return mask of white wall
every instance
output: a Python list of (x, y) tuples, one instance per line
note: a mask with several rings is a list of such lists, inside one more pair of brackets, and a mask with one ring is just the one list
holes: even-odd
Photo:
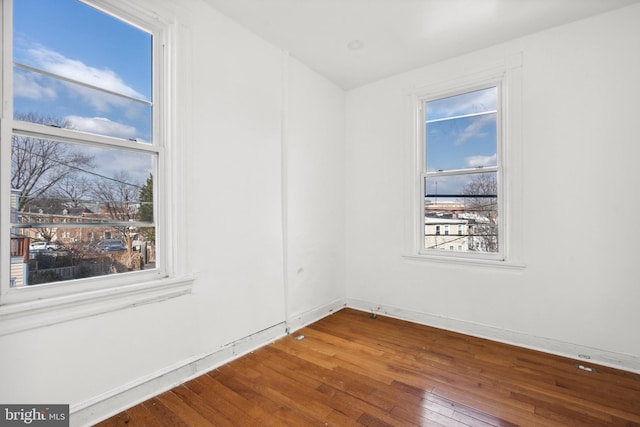
[(193, 82), (193, 136), (189, 145), (191, 161), (187, 172), (192, 179), (188, 225), (193, 252), (193, 266), (199, 278), (195, 288), (198, 311), (198, 325), (208, 325), (201, 329), (203, 348), (198, 351), (212, 351), (229, 342), (282, 322), (284, 317), (283, 249), (281, 215), (281, 154), (283, 90), (282, 85), (282, 55), (279, 51), (214, 11), (204, 8), (192, 17), (191, 32), (193, 65), (188, 73)]
[(344, 113), (344, 92), (332, 84), (198, 0), (183, 1), (178, 6), (169, 1), (136, 0), (141, 4), (148, 4), (161, 18), (174, 22), (178, 43), (175, 53), (177, 77), (176, 100), (186, 165), (182, 172), (186, 185), (185, 206), (179, 207), (186, 232), (187, 272), (196, 276), (192, 294), (164, 301), (1, 336), (0, 342), (0, 403), (70, 403), (73, 425), (88, 424), (173, 384), (285, 332), (287, 313), (299, 316), (344, 300)]
[(344, 303), (346, 292), (344, 280), (345, 267), (344, 236), (345, 211), (344, 188), (344, 141), (345, 95), (343, 91), (296, 60), (289, 59), (288, 76), (287, 132), (285, 136), (286, 187), (287, 285), (288, 317), (293, 328), (306, 320), (297, 318), (320, 308), (326, 312)]
[[(402, 316), (548, 350), (567, 353), (587, 351), (603, 361), (640, 371), (640, 342), (637, 338), (637, 326), (640, 322), (640, 290), (636, 266), (640, 256), (640, 226), (634, 215), (640, 208), (640, 196), (635, 175), (639, 152), (637, 123), (640, 112), (640, 26), (640, 6), (633, 6), (407, 73), (347, 92), (347, 153), (346, 168), (347, 228), (347, 293), (351, 304), (366, 309), (384, 309)], [(477, 70), (516, 52), (523, 52), (522, 82), (523, 98), (522, 176), (523, 191), (514, 202), (522, 212), (522, 246), (526, 268), (517, 270), (410, 261), (402, 257), (406, 217), (404, 196), (407, 180), (409, 135), (405, 91), (443, 78)]]

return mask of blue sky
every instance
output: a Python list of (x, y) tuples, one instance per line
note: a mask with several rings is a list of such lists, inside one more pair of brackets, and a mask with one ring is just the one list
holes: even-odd
[(491, 112), (496, 112), (496, 87), (490, 88), (432, 101), (426, 103), (426, 117), (427, 171), (473, 168), (481, 166), (496, 166), (496, 114)]
[[(497, 88), (489, 88), (427, 102), (425, 118), (426, 134), (426, 167), (428, 172), (478, 168), (496, 166), (497, 162), (497, 133), (496, 118)], [(428, 179), (427, 193), (434, 194), (436, 182), (438, 182), (438, 194), (459, 194), (462, 188), (474, 175), (457, 176), (441, 177)]]
[[(152, 101), (151, 47), (152, 39), (150, 34), (75, 0), (20, 0), (14, 2), (14, 61), (59, 76), (147, 102)], [(68, 121), (70, 129), (145, 142), (152, 142), (152, 113), (150, 105), (36, 72), (14, 67), (14, 114), (35, 113)], [(96, 157), (96, 166), (100, 173), (113, 176), (117, 168), (126, 169), (137, 182), (144, 182), (151, 169), (151, 156), (116, 150), (93, 150)]]
[(124, 85), (139, 93), (147, 100), (151, 100), (151, 80), (150, 76), (151, 58), (150, 44), (152, 39), (149, 34), (82, 3), (70, 0), (19, 0), (14, 3), (14, 56), (16, 60), (29, 59), (27, 49), (39, 47), (56, 53), (70, 61), (79, 61), (78, 67), (92, 67), (103, 72), (109, 70), (122, 81)]

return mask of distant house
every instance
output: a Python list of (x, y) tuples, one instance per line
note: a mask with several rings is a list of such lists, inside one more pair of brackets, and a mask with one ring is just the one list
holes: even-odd
[[(120, 238), (119, 228), (108, 225), (100, 226), (100, 222), (109, 223), (112, 217), (106, 212), (95, 213), (85, 208), (64, 208), (60, 209), (42, 208), (33, 208), (29, 210), (17, 213), (20, 223), (42, 224), (41, 228), (37, 225), (22, 229), (20, 233), (34, 240), (45, 240), (57, 243), (64, 247), (83, 246), (94, 244), (104, 239)], [(88, 226), (88, 223), (96, 223), (96, 226)], [(57, 224), (66, 224), (58, 228)], [(68, 224), (78, 224), (77, 227)]]
[(494, 217), (489, 216), (494, 212), (487, 212), (483, 215), (476, 212), (468, 207), (464, 203), (453, 201), (441, 201), (433, 202), (428, 199), (425, 203), (424, 218), (424, 248), (451, 251), (465, 252), (469, 251), (482, 252), (490, 252), (493, 246), (497, 244), (497, 230)]
[[(10, 253), (10, 273), (11, 287), (19, 287), (27, 284), (28, 273), (29, 247), (30, 240), (28, 236), (19, 236), (16, 230), (12, 228), (11, 232)], [(17, 202), (21, 190), (11, 189), (11, 220), (14, 224), (18, 222)]]
[(437, 249), (453, 251), (468, 251), (472, 243), (470, 233), (471, 228), (469, 224), (471, 222), (466, 219), (434, 216), (432, 217), (425, 217), (425, 239), (424, 243), (426, 249)]

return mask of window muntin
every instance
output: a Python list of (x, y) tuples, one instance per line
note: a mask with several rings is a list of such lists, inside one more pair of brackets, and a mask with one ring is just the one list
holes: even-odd
[[(12, 117), (10, 138), (4, 132), (2, 144), (11, 144), (11, 184), (12, 188), (10, 232), (11, 238), (11, 286), (17, 287), (142, 270), (158, 270), (155, 258), (157, 199), (154, 184), (159, 174), (160, 155), (159, 136), (153, 133), (152, 117), (157, 113), (152, 103), (152, 35), (119, 19), (77, 1), (20, 0), (13, 4), (13, 34), (3, 34), (13, 42), (14, 62), (9, 70), (13, 70), (13, 93), (4, 92), (3, 97), (13, 100), (13, 109), (3, 111), (3, 118)], [(44, 253), (34, 243), (43, 240), (57, 248)], [(99, 245), (112, 237), (122, 245)]]
[[(423, 101), (424, 125), (422, 182), (424, 234), (422, 249), (426, 254), (456, 244), (463, 253), (491, 256), (500, 256), (501, 251), (500, 236), (500, 194), (499, 179), (501, 168), (500, 160), (499, 103), (499, 85), (493, 85), (463, 93)], [(449, 225), (457, 227), (458, 233), (448, 235)], [(430, 228), (439, 231), (441, 226), (446, 234), (430, 233)]]

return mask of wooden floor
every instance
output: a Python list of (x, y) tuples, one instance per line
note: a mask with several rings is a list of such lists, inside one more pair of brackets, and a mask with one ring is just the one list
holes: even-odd
[[(537, 352), (379, 316), (373, 320), (367, 313), (344, 309), (279, 341), (106, 420), (101, 426), (355, 426), (640, 426), (640, 375)], [(578, 363), (596, 370), (590, 372), (577, 368)]]

